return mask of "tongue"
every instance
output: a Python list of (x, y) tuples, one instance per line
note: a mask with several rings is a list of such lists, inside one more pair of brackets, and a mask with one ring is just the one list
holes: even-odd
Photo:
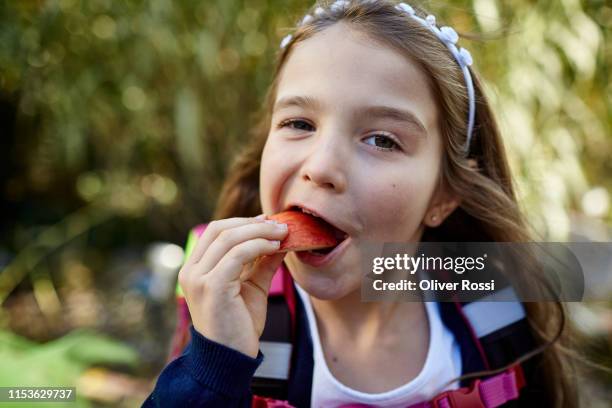
[(338, 233), (343, 234), (338, 230), (320, 218), (298, 211), (286, 211), (267, 217), (269, 218), (288, 225), (288, 233), (285, 239), (281, 243), (279, 252), (316, 250), (317, 249), (329, 248), (328, 252), (342, 240), (337, 238)]

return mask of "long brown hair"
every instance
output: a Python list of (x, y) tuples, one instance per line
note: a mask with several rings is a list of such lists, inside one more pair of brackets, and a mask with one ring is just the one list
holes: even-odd
[[(395, 3), (387, 0), (379, 1), (353, 0), (346, 6), (332, 11), (327, 1), (320, 1), (312, 7), (309, 14), (315, 18), (298, 27), (288, 45), (279, 51), (272, 80), (256, 124), (246, 146), (231, 167), (222, 189), (216, 208), (215, 219), (239, 216), (253, 216), (261, 213), (259, 190), (259, 176), (261, 155), (271, 124), (272, 109), (276, 96), (280, 72), (296, 44), (341, 21), (374, 41), (412, 58), (426, 74), (440, 112), (438, 125), (443, 141), (443, 156), (439, 182), (461, 198), (461, 204), (438, 228), (426, 228), (422, 241), (470, 241), (529, 242), (534, 235), (519, 207), (508, 162), (499, 128), (477, 73), (471, 68), (476, 98), (476, 117), (469, 157), (477, 163), (476, 168), (471, 168), (463, 154), (467, 130), (468, 100), (464, 78), (456, 62), (444, 44), (427, 29), (395, 9)], [(577, 405), (577, 397), (571, 376), (571, 368), (563, 352), (567, 344), (566, 315), (561, 302), (524, 302), (529, 321), (539, 347), (520, 361), (538, 355), (538, 367), (547, 401), (547, 406), (572, 407)], [(311, 12), (317, 7), (322, 7), (325, 12), (317, 15)], [(419, 15), (426, 16), (425, 10), (415, 8)]]

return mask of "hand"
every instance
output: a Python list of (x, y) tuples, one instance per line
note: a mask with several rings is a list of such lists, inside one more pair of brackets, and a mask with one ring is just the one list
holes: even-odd
[(280, 242), (287, 234), (287, 224), (279, 224), (272, 220), (268, 220), (262, 215), (254, 218), (230, 218), (211, 222), (199, 239), (192, 254), (182, 267), (178, 276), (179, 283), (184, 293), (194, 328), (207, 338), (235, 349), (254, 358), (258, 355), (259, 340), (264, 328), (267, 310), (267, 297), (273, 275), (286, 254), (278, 252)]

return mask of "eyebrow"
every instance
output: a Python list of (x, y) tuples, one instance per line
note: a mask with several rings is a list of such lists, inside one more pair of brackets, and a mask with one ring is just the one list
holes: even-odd
[[(426, 135), (427, 131), (421, 121), (417, 118), (415, 114), (409, 111), (389, 106), (368, 106), (358, 110), (358, 116), (370, 119), (381, 118), (385, 118), (393, 120), (397, 122), (409, 123), (417, 127), (419, 131)], [(276, 101), (273, 108), (273, 112), (293, 106), (309, 109), (316, 110), (321, 108), (321, 103), (315, 98), (308, 96), (288, 96), (283, 97)]]

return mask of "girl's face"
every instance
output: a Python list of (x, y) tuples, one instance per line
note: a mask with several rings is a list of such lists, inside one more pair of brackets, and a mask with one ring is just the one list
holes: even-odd
[(310, 294), (321, 299), (337, 299), (359, 289), (364, 272), (360, 258), (374, 241), (381, 246), (385, 242), (419, 242), (425, 225), (436, 226), (458, 204), (437, 190), (442, 149), (441, 138), (437, 127), (438, 111), (424, 73), (412, 62), (393, 50), (379, 45), (352, 30), (344, 23), (338, 23), (295, 46), (281, 73), (270, 130), (261, 158), (260, 189), (262, 209), (267, 215), (280, 212), (295, 204), (311, 209), (350, 236), (330, 263), (316, 267), (301, 261), (293, 251), (288, 254), (285, 261), (294, 278)]

